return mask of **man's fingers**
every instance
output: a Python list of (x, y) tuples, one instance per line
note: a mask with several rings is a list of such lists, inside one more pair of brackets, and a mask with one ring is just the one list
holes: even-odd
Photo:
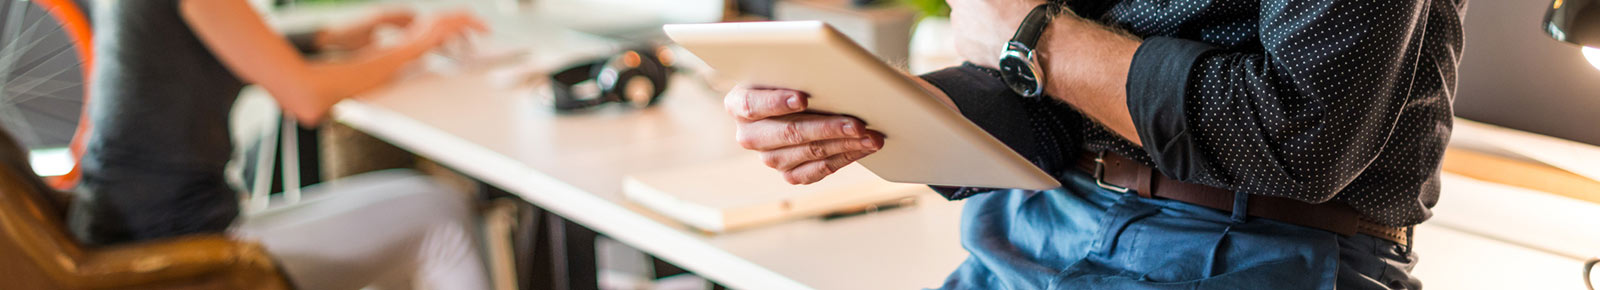
[(802, 164), (784, 172), (784, 178), (791, 184), (810, 184), (821, 180), (827, 176), (836, 172), (840, 169), (870, 154), (869, 152), (861, 151), (855, 151), (832, 156), (822, 160), (816, 160)]
[(763, 161), (767, 166), (780, 170), (788, 170), (807, 162), (823, 159), (840, 154), (860, 151), (868, 153), (875, 152), (881, 148), (881, 140), (874, 135), (870, 135), (866, 137), (853, 139), (838, 139), (815, 142), (781, 148), (776, 150), (762, 152)]
[(732, 115), (742, 120), (750, 121), (800, 112), (805, 110), (807, 104), (806, 95), (802, 92), (792, 90), (780, 89), (746, 88), (739, 88), (732, 91), (726, 96), (724, 101), (725, 109)]
[(767, 151), (819, 141), (838, 139), (850, 139), (868, 137), (867, 132), (864, 128), (864, 123), (852, 117), (843, 116), (808, 114), (796, 114), (756, 120), (748, 123), (741, 123), (736, 138), (740, 145), (747, 149), (763, 151)]

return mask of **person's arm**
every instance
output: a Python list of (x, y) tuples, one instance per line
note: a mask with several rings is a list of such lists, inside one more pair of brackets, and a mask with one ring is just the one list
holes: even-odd
[[(1046, 94), (1066, 103), (1120, 136), (1136, 144), (1142, 143), (1131, 119), (1127, 105), (1125, 86), (1133, 54), (1140, 46), (1140, 41), (1135, 37), (1069, 14), (1056, 15), (1042, 35), (1035, 51), (1046, 74)], [(951, 22), (958, 39), (958, 51), (972, 63), (989, 68), (997, 68), (1001, 50), (1018, 28), (1023, 18), (1036, 6), (1045, 2), (1036, 0), (951, 0)]]
[(345, 25), (309, 28), (292, 28), (284, 33), (284, 38), (303, 55), (312, 55), (332, 51), (355, 51), (368, 48), (375, 42), (376, 32), (378, 28), (387, 26), (392, 27), (405, 27), (410, 25), (416, 16), (411, 10), (396, 9), (378, 12), (364, 19)]
[(1138, 132), (1129, 110), (1128, 77), (1134, 54), (1141, 46), (1141, 41), (1132, 36), (1070, 14), (1057, 16), (1040, 40), (1039, 58), (1048, 78), (1045, 89), (1046, 94), (1071, 105), (1099, 124), (1136, 145), (1142, 145), (1144, 140)]
[(323, 51), (323, 39), (327, 38), (327, 32), (320, 27), (315, 29), (310, 29), (289, 31), (285, 33), (284, 38), (297, 50), (303, 55), (314, 55)]
[[(970, 63), (959, 65), (919, 76), (933, 87), (930, 91), (943, 92), (964, 117), (1052, 176), (1065, 176), (1067, 171), (1074, 170), (1073, 157), (1081, 151), (1083, 124), (1087, 122), (1081, 113), (1056, 100), (1045, 98), (1025, 98), (1012, 91), (1003, 81), (998, 70), (983, 67)], [(932, 186), (935, 191), (948, 199), (955, 200), (995, 190), (991, 188)]]
[(403, 9), (391, 9), (381, 11), (349, 24), (320, 27), (313, 29), (286, 33), (286, 39), (304, 54), (311, 54), (332, 51), (357, 51), (369, 48), (376, 42), (377, 30), (382, 27), (408, 27), (415, 19), (415, 15), (411, 10)]
[[(1150, 37), (1139, 43), (1101, 25), (1069, 15), (1057, 18), (1046, 31), (1042, 48), (1047, 72), (1047, 93), (1069, 103), (1124, 138), (1142, 144), (1161, 172), (1174, 178), (1259, 194), (1283, 195), (1309, 202), (1325, 202), (1351, 183), (1382, 150), (1405, 106), (1413, 94), (1435, 94), (1439, 91), (1415, 91), (1433, 87), (1450, 94), (1448, 84), (1414, 85), (1415, 80), (1449, 82), (1460, 47), (1460, 43), (1425, 47), (1426, 37), (1428, 1), (1346, 0), (1290, 2), (1262, 7), (1259, 36), (1263, 52), (1222, 50), (1200, 42), (1166, 37)], [(1426, 73), (1445, 77), (1418, 78)], [(1458, 15), (1434, 15), (1445, 20)]]
[(484, 30), (484, 26), (468, 14), (458, 13), (445, 15), (437, 19), (423, 32), (414, 34), (406, 43), (390, 48), (363, 52), (352, 59), (343, 61), (312, 62), (302, 57), (292, 45), (269, 27), (245, 0), (183, 0), (180, 9), (186, 21), (199, 37), (222, 62), (245, 81), (259, 85), (272, 94), (283, 108), (303, 124), (319, 123), (336, 102), (386, 83), (409, 62), (418, 58), (447, 39), (460, 35), (465, 29)]

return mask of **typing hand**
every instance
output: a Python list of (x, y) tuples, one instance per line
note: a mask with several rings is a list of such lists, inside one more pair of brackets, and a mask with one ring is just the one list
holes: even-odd
[(742, 86), (732, 90), (725, 98), (725, 109), (738, 120), (736, 139), (743, 148), (760, 152), (766, 165), (782, 172), (786, 181), (792, 184), (808, 184), (816, 182), (844, 167), (881, 149), (883, 145), (883, 134), (865, 129), (865, 123), (855, 117), (807, 112), (807, 94), (789, 89), (752, 88)]
[(421, 24), (410, 26), (412, 37), (410, 41), (414, 44), (429, 48), (437, 48), (450, 41), (461, 40), (473, 33), (485, 33), (489, 31), (487, 25), (469, 11), (450, 11), (436, 14), (426, 18)]
[(347, 50), (351, 51), (365, 49), (376, 42), (379, 28), (386, 27), (405, 27), (410, 26), (415, 17), (414, 11), (406, 9), (395, 9), (381, 12), (351, 24), (327, 28), (318, 35), (317, 44), (324, 50)]

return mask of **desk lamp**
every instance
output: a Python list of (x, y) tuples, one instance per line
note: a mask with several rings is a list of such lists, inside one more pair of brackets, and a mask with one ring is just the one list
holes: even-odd
[[(1588, 61), (1598, 69), (1600, 68), (1600, 46), (1600, 0), (1555, 0), (1547, 14), (1544, 21), (1544, 29), (1547, 34), (1558, 40), (1584, 46), (1583, 52)], [(1595, 289), (1593, 282), (1594, 278), (1594, 267), (1600, 263), (1600, 256), (1587, 260), (1584, 266), (1584, 281), (1588, 289)]]
[(1583, 52), (1588, 61), (1598, 69), (1600, 69), (1600, 0), (1554, 0), (1544, 20), (1544, 29), (1547, 34), (1558, 40), (1584, 46)]

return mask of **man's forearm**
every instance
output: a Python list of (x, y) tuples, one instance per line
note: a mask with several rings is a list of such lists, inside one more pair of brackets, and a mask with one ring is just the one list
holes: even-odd
[(1062, 14), (1053, 20), (1042, 36), (1037, 52), (1046, 75), (1046, 93), (1074, 107), (1100, 124), (1137, 145), (1142, 145), (1128, 108), (1127, 81), (1132, 60), (1141, 43), (1137, 38), (1070, 14)]

